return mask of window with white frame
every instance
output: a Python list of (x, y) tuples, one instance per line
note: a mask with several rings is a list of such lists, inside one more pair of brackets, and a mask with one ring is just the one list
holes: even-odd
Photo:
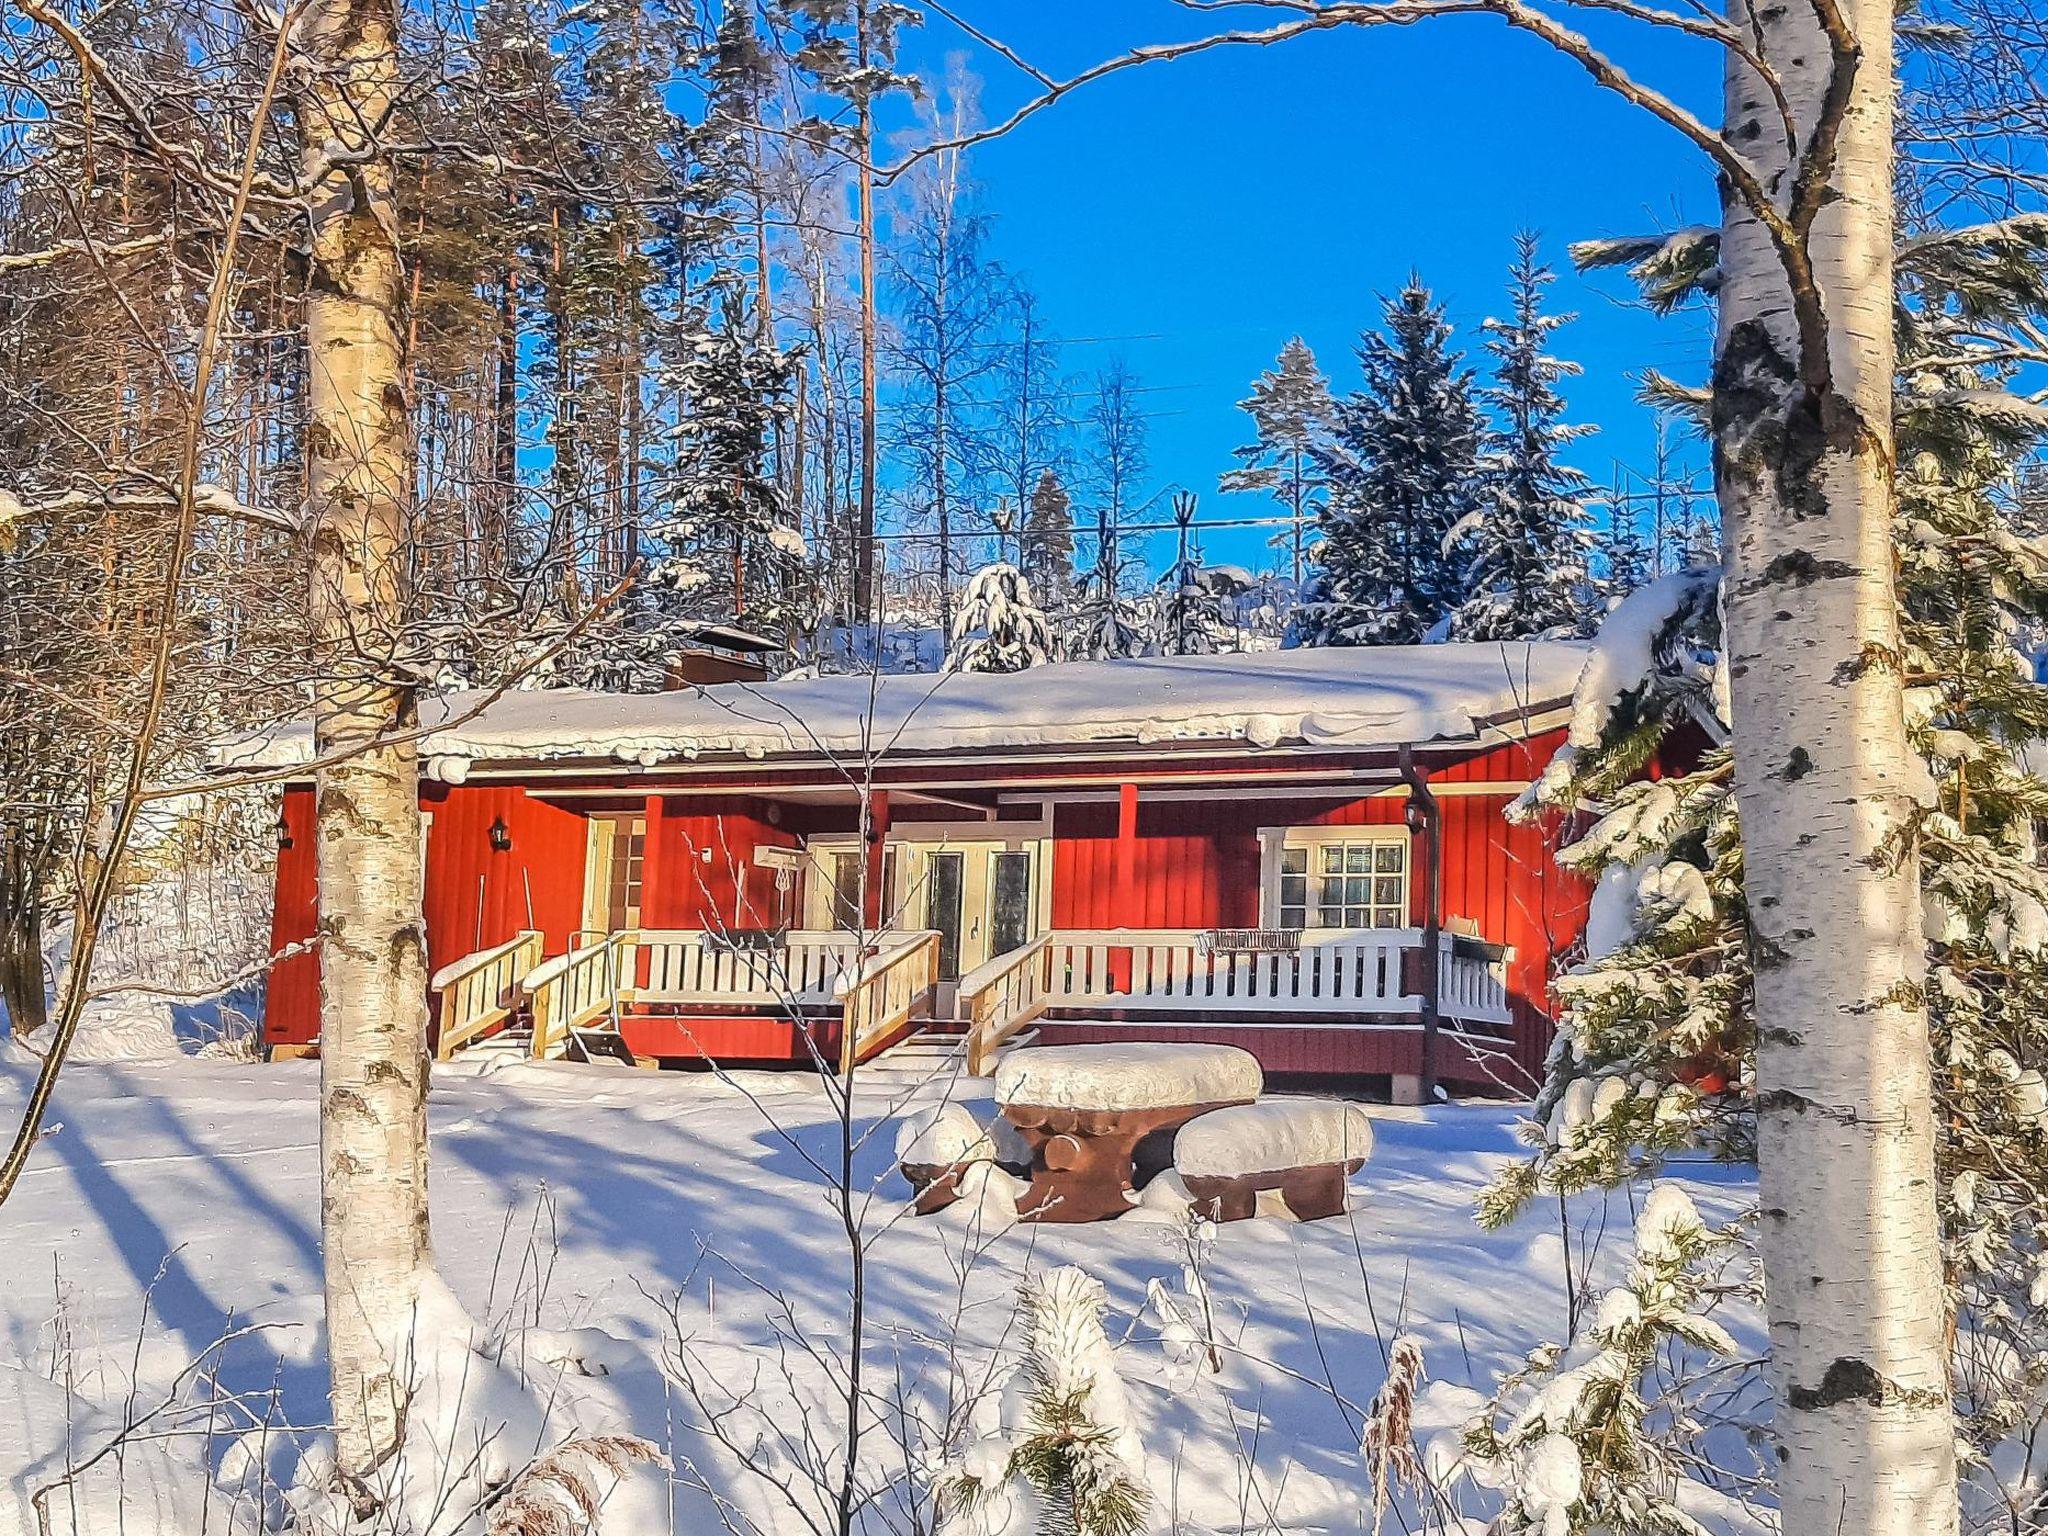
[(1283, 929), (1343, 928), (1349, 929), (1406, 927), (1408, 917), (1408, 842), (1406, 832), (1392, 829), (1302, 828), (1267, 834), (1266, 924)]

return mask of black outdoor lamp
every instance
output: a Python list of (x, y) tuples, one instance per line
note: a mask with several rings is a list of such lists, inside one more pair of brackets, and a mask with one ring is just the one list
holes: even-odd
[(289, 822), (281, 811), (275, 823), (276, 844), (280, 851), (291, 849), (294, 845)]
[(498, 816), (487, 829), (490, 846), (494, 852), (503, 852), (511, 850), (512, 842), (510, 831), (502, 816)]

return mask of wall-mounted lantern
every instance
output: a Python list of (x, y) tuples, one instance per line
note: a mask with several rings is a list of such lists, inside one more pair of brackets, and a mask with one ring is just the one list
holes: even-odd
[(489, 843), (494, 852), (506, 852), (512, 848), (511, 831), (501, 815), (493, 820), (488, 830)]
[(277, 846), (280, 851), (291, 849), (294, 845), (289, 821), (281, 811), (275, 823), (275, 834)]

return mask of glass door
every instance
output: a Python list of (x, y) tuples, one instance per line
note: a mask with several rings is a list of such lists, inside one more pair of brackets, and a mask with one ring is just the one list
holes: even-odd
[(966, 915), (964, 878), (968, 856), (960, 850), (929, 850), (924, 857), (923, 881), (925, 888), (926, 927), (939, 932), (938, 979), (943, 982), (956, 982), (962, 971), (963, 919)]

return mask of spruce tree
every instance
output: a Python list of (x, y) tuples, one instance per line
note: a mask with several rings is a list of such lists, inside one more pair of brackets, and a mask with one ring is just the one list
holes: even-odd
[(1633, 509), (1628, 502), (1617, 495), (1609, 502), (1608, 517), (1600, 536), (1600, 585), (1609, 600), (1619, 601), (1650, 581), (1653, 566), (1651, 544), (1638, 524)]
[(1495, 415), (1483, 449), (1481, 504), (1465, 523), (1469, 592), (1453, 617), (1452, 638), (1478, 640), (1585, 633), (1593, 614), (1588, 559), (1591, 543), (1586, 506), (1592, 482), (1559, 458), (1560, 452), (1595, 429), (1564, 422), (1560, 382), (1581, 372), (1577, 365), (1548, 354), (1551, 335), (1574, 317), (1543, 312), (1544, 292), (1555, 276), (1539, 257), (1537, 236), (1526, 230), (1518, 235), (1510, 282), (1512, 318), (1484, 322), (1485, 346), (1494, 361), (1494, 382), (1480, 393)]
[[(771, 630), (783, 623), (783, 577), (805, 549), (795, 529), (769, 452), (776, 425), (786, 418), (793, 365), (780, 348), (763, 343), (740, 298), (727, 292), (720, 323), (704, 325), (666, 373), (665, 381), (683, 403), (671, 433), (671, 455), (647, 533), (658, 551), (651, 576), (663, 595), (658, 610), (661, 619), (722, 619)], [(644, 631), (658, 662), (666, 646), (660, 618)]]
[(1323, 488), (1317, 476), (1313, 450), (1328, 428), (1334, 407), (1327, 382), (1306, 343), (1297, 335), (1284, 344), (1274, 369), (1261, 374), (1240, 406), (1254, 420), (1254, 441), (1234, 451), (1240, 466), (1221, 475), (1219, 487), (1225, 493), (1258, 491), (1268, 494), (1285, 509), (1289, 525), (1272, 543), (1288, 551), (1290, 576), (1298, 591), (1304, 579), (1308, 531), (1323, 499)]
[(1055, 609), (1065, 605), (1075, 584), (1072, 500), (1060, 478), (1051, 468), (1043, 469), (1031, 495), (1020, 534), (1020, 558), (1023, 572), (1044, 603)]
[(1471, 374), (1451, 345), (1452, 329), (1418, 274), (1384, 308), (1384, 330), (1364, 336), (1358, 351), (1364, 386), (1336, 406), (1329, 440), (1313, 450), (1327, 497), (1318, 517), (1324, 538), (1317, 551), (1320, 579), (1312, 601), (1305, 603), (1297, 638), (1310, 645), (1417, 643), (1438, 628), (1464, 596), (1464, 562), (1445, 542), (1479, 504), (1481, 423)]
[(1057, 659), (1059, 647), (1050, 623), (1035, 603), (1029, 582), (1015, 566), (1000, 562), (983, 568), (971, 581), (954, 622), (948, 665), (954, 671), (1004, 673), (1016, 672)]

